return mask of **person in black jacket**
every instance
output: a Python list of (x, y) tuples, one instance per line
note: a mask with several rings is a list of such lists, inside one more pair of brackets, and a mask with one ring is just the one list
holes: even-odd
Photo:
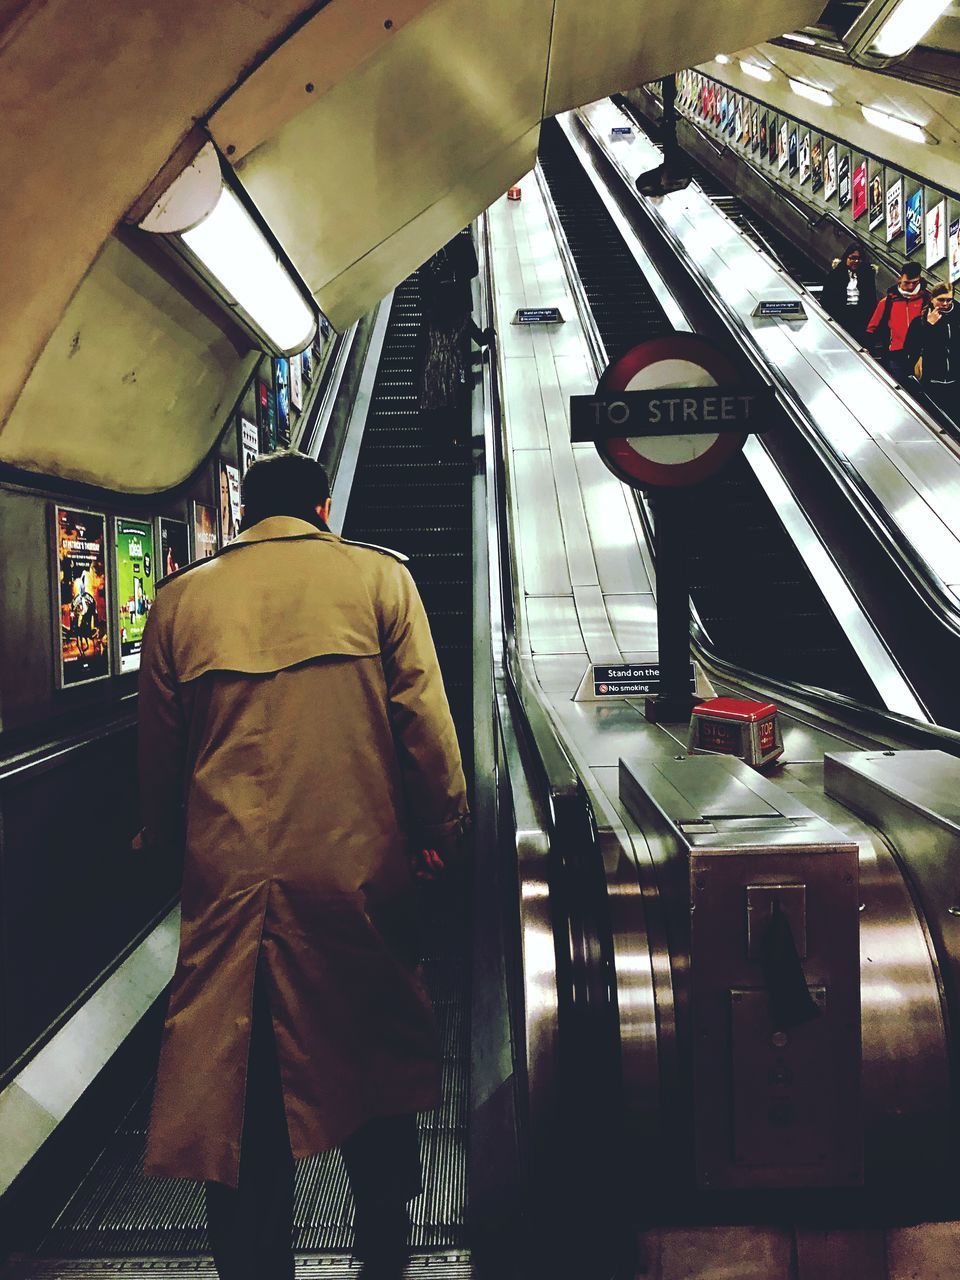
[(930, 306), (910, 324), (905, 345), (908, 360), (925, 394), (955, 423), (960, 423), (960, 309), (955, 305), (953, 285), (940, 282), (930, 290)]
[(833, 266), (824, 283), (821, 295), (821, 302), (825, 310), (853, 337), (859, 342), (864, 342), (866, 325), (876, 305), (876, 286), (874, 268), (867, 262), (865, 252), (860, 244), (854, 242)]
[(479, 345), (488, 345), (493, 339), (493, 330), (481, 331), (473, 320), (471, 280), (478, 275), (478, 263), (470, 231), (466, 229), (451, 240), (425, 263), (418, 272), (423, 316), (418, 364), (419, 372), (417, 390), (421, 423), (441, 451), (446, 444), (457, 444), (466, 432), (466, 396), (469, 378), (469, 346), (471, 338)]

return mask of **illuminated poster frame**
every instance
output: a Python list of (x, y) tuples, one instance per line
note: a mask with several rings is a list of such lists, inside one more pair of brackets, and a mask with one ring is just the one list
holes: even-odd
[(191, 514), (193, 545), (193, 557), (194, 561), (212, 558), (216, 555), (219, 548), (216, 509), (208, 504), (195, 501), (191, 503)]
[[(189, 528), (188, 522), (176, 518), (158, 517), (156, 544), (155, 548), (157, 555), (157, 580), (158, 584), (173, 573), (178, 571), (191, 563)], [(174, 554), (175, 567), (168, 569), (168, 550)]]
[(139, 670), (143, 634), (148, 616), (156, 597), (157, 567), (154, 518), (113, 517), (112, 573), (113, 583), (113, 627), (121, 675)]
[[(110, 632), (111, 586), (108, 568), (108, 519), (106, 514), (63, 504), (53, 504), (50, 513), (50, 539), (52, 616), (55, 660), (55, 681), (57, 689), (69, 689), (111, 678), (113, 671), (112, 649), (113, 641)], [(95, 587), (94, 593), (86, 592), (93, 604), (95, 626), (84, 625), (80, 620), (89, 617), (89, 608), (78, 612), (71, 605), (80, 593), (72, 589), (69, 598), (65, 599), (66, 590), (62, 578), (65, 558), (60, 514), (70, 518), (71, 526), (77, 533), (87, 533), (87, 522), (93, 522), (94, 537), (77, 538), (85, 544), (77, 559), (82, 563), (95, 556), (73, 580), (74, 584), (83, 579), (82, 590), (86, 591), (85, 574), (97, 566), (102, 589), (102, 611)], [(75, 656), (66, 656), (75, 638), (77, 651)], [(92, 651), (88, 656), (82, 649), (89, 642)]]

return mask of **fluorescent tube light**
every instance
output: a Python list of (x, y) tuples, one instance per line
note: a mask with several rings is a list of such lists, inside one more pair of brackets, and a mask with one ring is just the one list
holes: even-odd
[(270, 243), (231, 189), (224, 185), (217, 203), (200, 224), (180, 234), (183, 241), (237, 303), (280, 351), (288, 353), (303, 349), (313, 336), (316, 324), (315, 316)]
[(861, 104), (861, 111), (866, 121), (870, 124), (909, 141), (920, 143), (935, 141), (922, 126), (916, 124), (878, 109)]
[(919, 43), (948, 6), (951, 0), (901, 0), (883, 24), (873, 42), (870, 50), (881, 56), (893, 58), (905, 54)]
[(770, 82), (773, 78), (772, 73), (764, 67), (752, 62), (741, 60), (739, 64), (742, 71), (746, 74), (759, 80)]
[(795, 43), (811, 46), (815, 46), (817, 42), (815, 39), (805, 34), (797, 32), (789, 32), (784, 34), (782, 38)]
[(834, 99), (827, 91), (803, 81), (789, 78), (788, 82), (791, 89), (797, 95), (824, 106), (834, 106)]
[(722, 53), (718, 53), (715, 57), (715, 61), (722, 64), (729, 64), (731, 60), (729, 56)]

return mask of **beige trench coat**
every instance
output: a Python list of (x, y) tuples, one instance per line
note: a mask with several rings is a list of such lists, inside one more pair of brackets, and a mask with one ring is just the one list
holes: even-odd
[(255, 972), (264, 970), (277, 1042), (291, 1145), (298, 1158), (336, 1145), (369, 1118), (430, 1108), (439, 1100), (439, 1048), (432, 1010), (412, 965), (406, 929), (411, 899), (410, 847), (451, 847), (467, 816), (460, 756), (425, 613), (409, 571), (391, 554), (348, 543), (295, 518), (277, 517), (260, 522), (212, 559), (184, 571), (160, 587), (144, 637), (140, 683), (140, 762), (144, 823), (152, 844), (169, 849), (185, 837), (181, 942), (164, 1035), (147, 1155), (147, 1172), (236, 1184)]

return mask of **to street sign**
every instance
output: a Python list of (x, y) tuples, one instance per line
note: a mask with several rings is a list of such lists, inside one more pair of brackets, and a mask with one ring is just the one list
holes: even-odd
[(677, 487), (695, 484), (716, 473), (744, 444), (747, 434), (765, 429), (774, 401), (770, 389), (743, 386), (737, 369), (723, 352), (698, 334), (674, 333), (639, 344), (609, 366), (602, 376), (595, 396), (571, 397), (572, 440), (593, 440), (606, 465), (625, 482), (640, 487)]

